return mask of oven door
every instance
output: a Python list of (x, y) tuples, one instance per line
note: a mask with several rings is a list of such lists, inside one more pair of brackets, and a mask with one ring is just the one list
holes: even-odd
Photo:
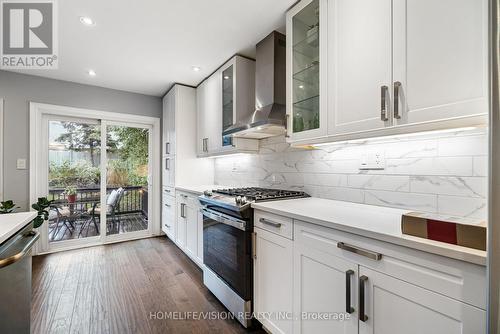
[(251, 253), (252, 249), (251, 234), (247, 221), (239, 219), (211, 209), (203, 208), (203, 233), (204, 251), (203, 256), (205, 265), (216, 274), (244, 300), (248, 300), (252, 299), (252, 288), (253, 274)]

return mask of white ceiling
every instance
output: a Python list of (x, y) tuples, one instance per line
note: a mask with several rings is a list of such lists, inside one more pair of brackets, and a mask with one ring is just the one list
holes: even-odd
[[(274, 29), (283, 30), (284, 24), (285, 12), (296, 0), (87, 0), (58, 0), (59, 12), (59, 70), (24, 70), (18, 72), (151, 95), (161, 96), (175, 82), (196, 86), (202, 80), (229, 58), (236, 53), (255, 57), (255, 44)], [(94, 27), (83, 26), (79, 20), (79, 16), (89, 16), (97, 23)], [(97, 77), (89, 77), (86, 71), (90, 69), (96, 70)], [(190, 68), (194, 65), (201, 67), (201, 71), (195, 72)]]

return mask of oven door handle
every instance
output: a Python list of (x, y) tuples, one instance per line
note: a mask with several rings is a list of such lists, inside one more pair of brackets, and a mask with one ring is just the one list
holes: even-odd
[(208, 209), (204, 208), (200, 209), (200, 210), (204, 216), (205, 216), (220, 223), (234, 227), (243, 231), (247, 230), (246, 229), (246, 222), (235, 218), (229, 218), (221, 213)]

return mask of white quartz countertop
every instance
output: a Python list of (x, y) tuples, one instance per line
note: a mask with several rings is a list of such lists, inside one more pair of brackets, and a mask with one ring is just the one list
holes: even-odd
[(210, 185), (180, 185), (175, 187), (176, 190), (188, 192), (199, 195), (203, 194), (204, 191), (207, 190), (230, 188), (230, 186), (212, 185), (214, 184)]
[(304, 199), (296, 199), (265, 202), (252, 204), (253, 208), (289, 217), (311, 223), (375, 239), (419, 250), (444, 256), (481, 265), (486, 265), (486, 252), (482, 251), (402, 234), (401, 227), (401, 217), (409, 210), (404, 210), (354, 203), (315, 198), (306, 198)]
[(0, 244), (8, 239), (28, 224), (32, 220), (36, 217), (37, 213), (33, 211), (34, 212), (26, 212), (6, 214), (0, 214)]

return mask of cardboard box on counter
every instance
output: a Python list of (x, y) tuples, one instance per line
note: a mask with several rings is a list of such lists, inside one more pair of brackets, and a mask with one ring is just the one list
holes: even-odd
[(472, 219), (439, 215), (426, 213), (414, 212), (408, 212), (402, 216), (402, 233), (404, 234), (466, 247), (486, 251), (487, 230), (485, 221)]

